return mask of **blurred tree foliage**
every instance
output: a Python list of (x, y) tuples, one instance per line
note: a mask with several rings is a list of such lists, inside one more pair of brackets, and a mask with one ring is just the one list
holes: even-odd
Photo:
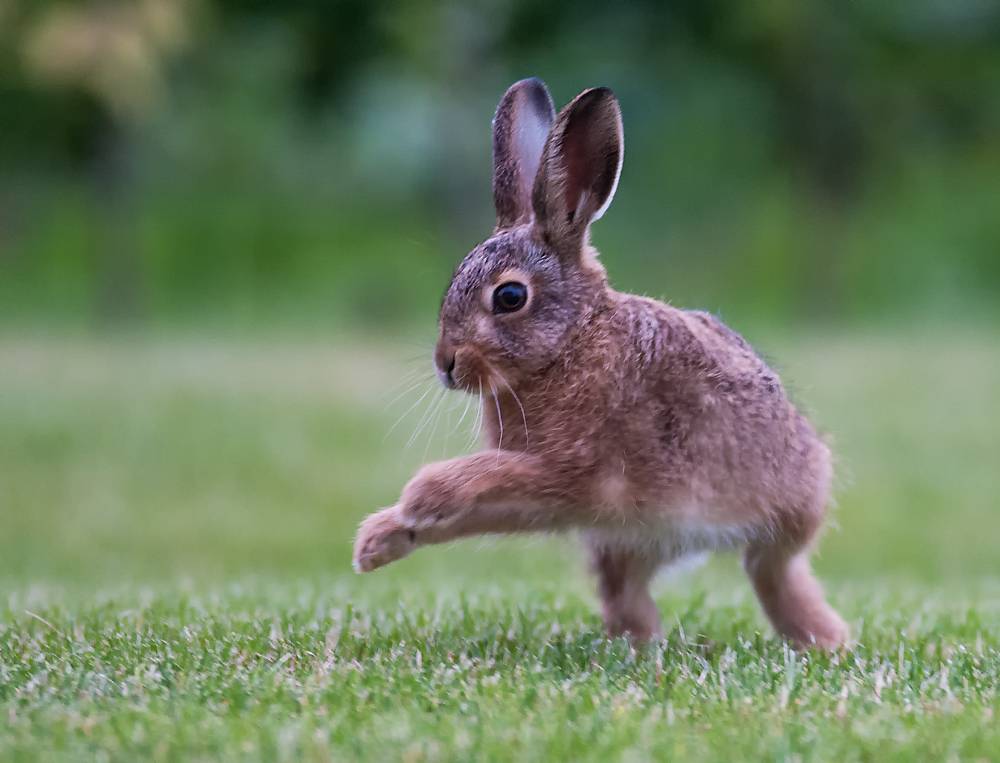
[(504, 88), (520, 76), (542, 76), (560, 105), (587, 86), (609, 84), (623, 102), (628, 152), (618, 199), (593, 233), (617, 285), (752, 323), (993, 314), (1000, 301), (1000, 4), (994, 0), (626, 0), (494, 0), (478, 3), (425, 0), (0, 0), (0, 316), (8, 320), (233, 321), (393, 326), (432, 316), (451, 269), (491, 228), (489, 120)]

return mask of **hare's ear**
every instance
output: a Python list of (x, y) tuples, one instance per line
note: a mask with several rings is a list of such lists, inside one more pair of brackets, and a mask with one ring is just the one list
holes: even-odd
[(494, 167), (493, 186), (498, 228), (506, 228), (529, 220), (532, 213), (531, 195), (543, 148), (555, 117), (554, 105), (545, 84), (537, 78), (520, 80), (510, 87), (499, 104), (493, 123), (493, 151)]
[(537, 222), (551, 242), (558, 247), (577, 247), (582, 240), (590, 223), (601, 217), (609, 205), (616, 190), (623, 159), (623, 131), (619, 104), (609, 88), (595, 88), (583, 92), (562, 110), (551, 130), (544, 149), (533, 191), (532, 201)]

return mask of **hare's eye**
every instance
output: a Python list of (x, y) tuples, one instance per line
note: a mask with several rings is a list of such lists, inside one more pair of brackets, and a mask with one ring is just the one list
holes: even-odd
[(526, 304), (528, 293), (527, 285), (513, 281), (502, 284), (495, 289), (493, 295), (493, 308), (495, 313), (509, 313), (514, 312), (522, 308)]

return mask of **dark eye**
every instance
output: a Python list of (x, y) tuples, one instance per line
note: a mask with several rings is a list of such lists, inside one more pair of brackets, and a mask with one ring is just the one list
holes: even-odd
[(493, 308), (495, 313), (508, 313), (516, 311), (522, 308), (525, 304), (527, 300), (528, 292), (527, 286), (518, 282), (507, 282), (497, 287), (493, 294)]

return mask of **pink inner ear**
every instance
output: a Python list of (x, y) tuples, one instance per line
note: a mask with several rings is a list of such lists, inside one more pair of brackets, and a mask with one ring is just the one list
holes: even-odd
[(515, 122), (514, 139), (517, 159), (520, 171), (521, 197), (524, 201), (526, 208), (530, 210), (531, 193), (543, 149), (549, 130), (550, 122), (531, 109), (526, 107), (522, 117)]

